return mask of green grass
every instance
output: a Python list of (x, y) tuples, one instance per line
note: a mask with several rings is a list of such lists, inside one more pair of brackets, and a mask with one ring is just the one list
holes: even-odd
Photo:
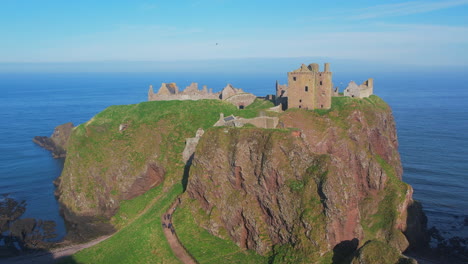
[(153, 199), (161, 194), (163, 189), (162, 184), (157, 187), (153, 188), (145, 193), (133, 199), (121, 201), (119, 211), (112, 217), (111, 222), (117, 229), (121, 228), (131, 221), (135, 219), (148, 205)]
[(196, 224), (192, 215), (189, 209), (183, 206), (189, 203), (188, 201), (183, 201), (182, 206), (174, 213), (174, 217), (173, 219), (179, 239), (189, 252), (199, 263), (204, 264), (212, 263), (216, 264), (223, 263), (267, 263), (268, 258), (257, 254), (253, 251), (241, 249), (232, 240), (225, 240), (212, 235), (204, 229), (200, 227)]
[[(124, 227), (112, 237), (102, 242), (95, 246), (79, 252), (61, 263), (107, 263), (111, 264), (118, 263), (179, 263), (178, 259), (174, 255), (163, 233), (160, 217), (175, 199), (182, 191), (182, 184), (176, 184), (172, 189), (162, 194), (158, 200), (147, 212), (130, 224)], [(140, 204), (141, 200), (134, 201), (128, 201), (128, 207), (133, 202)]]

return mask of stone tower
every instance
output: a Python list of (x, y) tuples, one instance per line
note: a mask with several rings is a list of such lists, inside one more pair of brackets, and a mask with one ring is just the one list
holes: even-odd
[(332, 82), (332, 74), (330, 71), (330, 67), (329, 63), (325, 63), (323, 72), (319, 72), (319, 65), (315, 63), (308, 65), (302, 64), (300, 68), (294, 71), (288, 73), (288, 108), (320, 109), (329, 109), (331, 106), (331, 99), (333, 83)]

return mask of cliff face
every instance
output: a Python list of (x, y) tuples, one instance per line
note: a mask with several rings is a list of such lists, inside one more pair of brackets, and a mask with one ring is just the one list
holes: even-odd
[[(193, 198), (194, 208), (200, 205), (204, 212), (194, 211), (197, 221), (211, 233), (221, 237), (230, 238), (242, 247), (253, 249), (262, 254), (268, 253), (273, 245), (281, 246), (287, 244), (306, 258), (316, 258), (351, 241), (358, 241), (361, 245), (369, 239), (381, 240), (402, 251), (408, 247), (408, 241), (402, 233), (407, 227), (407, 209), (412, 203), (412, 188), (400, 180), (402, 172), (394, 121), (389, 107), (381, 100), (374, 96), (370, 99), (359, 100), (343, 98), (334, 103), (335, 107), (328, 111), (289, 110), (281, 116), (281, 124), (285, 129), (278, 130), (217, 128), (207, 131), (201, 139), (194, 155), (187, 188), (188, 197)], [(281, 255), (287, 250), (283, 248), (274, 254)]]

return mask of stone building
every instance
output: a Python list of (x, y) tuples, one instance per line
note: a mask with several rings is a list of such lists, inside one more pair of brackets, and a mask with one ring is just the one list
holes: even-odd
[(358, 98), (363, 98), (368, 97), (373, 94), (373, 78), (370, 78), (364, 82), (360, 85), (359, 86), (353, 81), (351, 81), (345, 89), (344, 92), (344, 96)]
[(290, 108), (319, 109), (329, 109), (331, 106), (331, 100), (333, 83), (332, 82), (332, 72), (330, 72), (330, 67), (329, 63), (325, 63), (323, 72), (319, 72), (319, 64), (313, 63), (307, 66), (304, 64), (298, 69), (288, 73), (288, 86), (284, 85), (276, 84), (276, 102), (283, 105), (283, 110)]
[(189, 86), (187, 86), (185, 90), (179, 92), (179, 89), (175, 83), (162, 83), (162, 84), (157, 93), (154, 93), (152, 85), (151, 84), (148, 93), (148, 101), (158, 101), (181, 100), (195, 100), (210, 99), (223, 100), (237, 106), (238, 108), (242, 109), (255, 101), (256, 96), (250, 93), (245, 93), (242, 89), (233, 87), (230, 83), (221, 91), (217, 93), (213, 93), (212, 89), (208, 89), (207, 86), (203, 86), (203, 90), (199, 90), (197, 83), (193, 83)]

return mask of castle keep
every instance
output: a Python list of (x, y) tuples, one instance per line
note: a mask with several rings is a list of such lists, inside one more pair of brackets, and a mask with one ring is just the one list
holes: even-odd
[(332, 74), (330, 71), (330, 67), (329, 63), (325, 63), (323, 72), (319, 72), (319, 64), (313, 63), (308, 66), (304, 64), (298, 69), (288, 73), (288, 85), (281, 85), (277, 83), (276, 88), (276, 92), (277, 102), (283, 104), (283, 109), (290, 108), (319, 109), (329, 109), (331, 106), (331, 100), (333, 83), (332, 82)]

